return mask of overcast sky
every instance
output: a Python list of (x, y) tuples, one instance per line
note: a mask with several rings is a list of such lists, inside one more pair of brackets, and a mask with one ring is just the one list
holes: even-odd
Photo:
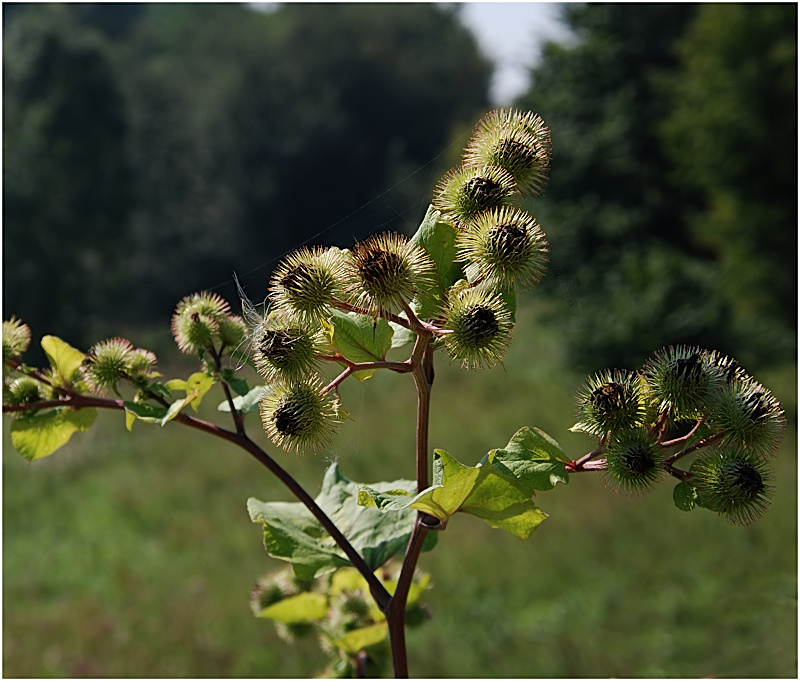
[(496, 70), (490, 94), (493, 105), (503, 106), (510, 104), (513, 99), (527, 89), (529, 83), (528, 68), (536, 64), (543, 44), (549, 40), (560, 40), (569, 36), (569, 31), (558, 19), (562, 3), (548, 2), (463, 2), (462, 19), (476, 35), (482, 50), (495, 62)]

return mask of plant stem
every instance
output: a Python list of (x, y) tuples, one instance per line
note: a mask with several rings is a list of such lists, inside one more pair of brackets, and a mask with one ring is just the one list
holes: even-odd
[(690, 431), (685, 435), (672, 440), (661, 442), (661, 448), (668, 448), (688, 442), (691, 438), (705, 421), (705, 417), (699, 419)]
[(407, 373), (412, 371), (411, 363), (407, 362), (379, 361), (355, 363), (340, 356), (316, 355), (321, 359), (341, 363), (346, 366), (343, 372), (336, 377), (326, 386), (321, 390), (321, 394), (325, 394), (330, 391), (337, 388), (343, 381), (356, 372), (366, 370), (388, 369), (400, 373)]
[[(263, 465), (285, 485), (289, 490), (311, 513), (331, 536), (368, 583), (373, 597), (380, 608), (384, 611), (390, 604), (391, 596), (369, 566), (335, 524), (296, 480), (271, 457), (244, 433), (233, 432), (206, 421), (179, 412), (173, 420), (179, 423), (231, 442), (246, 451)], [(3, 412), (7, 412), (54, 407), (69, 407), (74, 409), (91, 408), (111, 409), (125, 411), (123, 400), (97, 397), (72, 393), (65, 399), (44, 401), (25, 405), (3, 406)]]
[(565, 467), (568, 472), (579, 472), (583, 470), (588, 470), (585, 465), (591, 460), (605, 452), (605, 451), (602, 441), (599, 447), (588, 453), (579, 459), (566, 463)]
[(242, 416), (235, 407), (232, 394), (229, 386), (226, 381), (222, 379), (221, 374), (222, 369), (221, 356), (221, 351), (217, 352), (212, 345), (209, 351), (214, 361), (218, 376), (220, 376), (220, 381), (230, 409), (236, 432), (239, 436), (245, 436), (245, 430)]
[(666, 464), (670, 465), (679, 459), (696, 450), (710, 445), (718, 441), (725, 436), (721, 433), (715, 433), (704, 439), (675, 453), (665, 460)]
[[(385, 612), (389, 633), (395, 678), (408, 678), (408, 665), (405, 635), (405, 619), (408, 596), (416, 567), (428, 530), (423, 523), (424, 513), (418, 512), (403, 562), (397, 586)], [(433, 349), (431, 345), (431, 335), (427, 333), (420, 333), (410, 359), (418, 397), (416, 437), (416, 463), (417, 489), (419, 493), (429, 486), (428, 455), (430, 396), (434, 376), (433, 369)]]
[(416, 464), (417, 493), (423, 492), (429, 485), (428, 454), (430, 398), (433, 379), (432, 362), (432, 349), (430, 345), (430, 337), (419, 336), (415, 352), (416, 357), (412, 354), (412, 374), (414, 378), (417, 392)]
[(404, 559), (396, 589), (385, 612), (389, 633), (393, 662), (395, 678), (408, 678), (408, 664), (405, 634), (405, 616), (408, 596), (417, 562), (428, 530), (421, 522), (423, 514), (418, 512), (414, 527)]

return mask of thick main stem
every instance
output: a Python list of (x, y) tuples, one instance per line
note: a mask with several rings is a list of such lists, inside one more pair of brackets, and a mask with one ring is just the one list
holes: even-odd
[[(408, 666), (405, 636), (405, 618), (408, 596), (416, 566), (426, 537), (429, 530), (423, 523), (425, 514), (418, 512), (414, 527), (404, 559), (396, 589), (385, 612), (389, 633), (395, 678), (408, 678)], [(431, 339), (430, 335), (419, 335), (411, 359), (417, 394), (416, 459), (417, 491), (421, 492), (429, 486), (428, 455), (430, 396), (434, 376), (433, 369)]]

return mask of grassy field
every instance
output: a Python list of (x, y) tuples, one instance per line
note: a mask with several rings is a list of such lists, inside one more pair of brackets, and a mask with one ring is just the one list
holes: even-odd
[[(791, 420), (788, 434), (776, 462), (776, 494), (769, 514), (750, 528), (735, 527), (702, 510), (684, 514), (673, 507), (669, 482), (643, 498), (614, 494), (597, 475), (574, 475), (570, 485), (539, 496), (538, 503), (552, 517), (525, 543), (466, 515), (455, 518), (420, 565), (432, 574), (434, 584), (427, 597), (434, 619), (410, 634), (410, 669), (415, 677), (795, 677), (797, 673), (797, 509), (796, 366), (756, 376), (782, 400)], [(3, 457), (3, 675), (7, 677), (287, 677), (312, 675), (325, 664), (313, 640), (289, 647), (278, 639), (269, 623), (251, 617), (247, 595), (255, 578), (281, 565), (265, 556), (259, 527), (248, 521), (246, 498), (291, 499), (246, 453), (171, 424), (162, 429), (138, 422), (130, 435), (120, 414), (101, 414), (100, 425), (48, 459), (28, 464), (11, 449), (5, 427)], [(443, 360), (437, 365), (431, 443), (473, 466), (487, 450), (501, 445), (522, 425), (538, 426), (553, 435), (575, 457), (591, 448), (589, 439), (566, 431), (572, 423), (572, 397), (583, 378), (563, 369), (557, 340), (536, 329), (531, 308), (521, 311), (516, 341), (503, 367), (479, 374), (460, 372)], [(324, 467), (335, 458), (346, 476), (361, 482), (413, 476), (413, 392), (410, 378), (391, 374), (343, 386), (344, 406), (352, 415), (328, 452), (312, 458), (275, 453), (281, 462), (316, 493)]]

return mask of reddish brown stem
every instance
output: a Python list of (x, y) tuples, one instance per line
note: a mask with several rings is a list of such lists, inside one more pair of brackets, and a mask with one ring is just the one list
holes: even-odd
[[(198, 418), (178, 412), (174, 421), (230, 442), (245, 450), (263, 465), (285, 485), (289, 490), (312, 514), (320, 523), (366, 580), (377, 604), (383, 611), (388, 606), (391, 596), (361, 556), (333, 522), (298, 482), (271, 457), (245, 434), (230, 431)], [(95, 408), (125, 410), (123, 400), (73, 394), (64, 399), (43, 401), (26, 405), (4, 406), (3, 412), (49, 408), (47, 407), (69, 407), (74, 409)]]
[(716, 433), (704, 439), (678, 452), (677, 452), (665, 460), (666, 464), (670, 465), (679, 459), (701, 448), (708, 446), (717, 442), (725, 436), (721, 433)]
[(681, 445), (687, 442), (697, 431), (705, 421), (705, 418), (700, 418), (689, 432), (683, 436), (667, 441), (661, 443), (661, 448), (668, 448)]

